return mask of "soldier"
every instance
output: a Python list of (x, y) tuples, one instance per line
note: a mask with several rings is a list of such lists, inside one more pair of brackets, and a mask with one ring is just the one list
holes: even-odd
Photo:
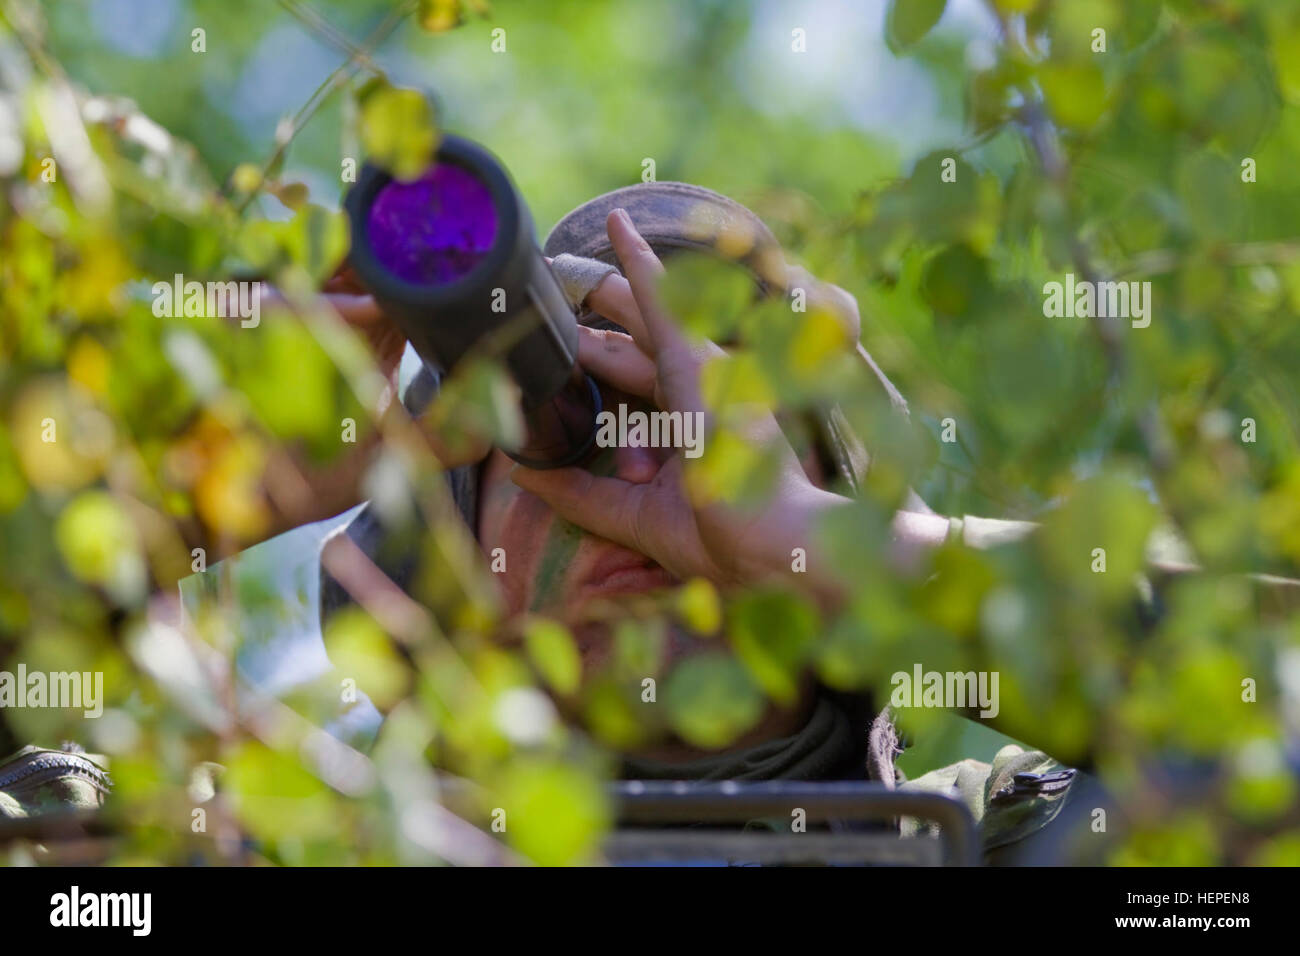
[[(706, 577), (722, 590), (772, 581), (794, 586), (831, 612), (846, 598), (846, 586), (813, 549), (813, 523), (850, 501), (831, 487), (853, 494), (861, 487), (869, 456), (836, 408), (802, 430), (768, 417), (754, 426), (781, 449), (781, 476), (760, 514), (742, 516), (721, 506), (694, 507), (681, 484), (683, 449), (666, 447), (605, 448), (584, 466), (548, 471), (525, 469), (496, 448), (466, 455), (448, 472), (454, 498), (486, 557), (502, 548), (509, 559), (498, 579), (511, 614), (542, 613), (565, 622), (575, 635), (585, 671), (595, 671), (611, 651), (613, 625), (607, 610), (642, 594), (694, 577)], [(657, 296), (656, 281), (664, 255), (744, 240), (738, 260), (765, 295), (798, 290), (842, 317), (860, 364), (900, 415), (908, 414), (903, 398), (860, 344), (857, 304), (848, 293), (786, 266), (772, 233), (750, 210), (716, 193), (677, 182), (635, 185), (598, 197), (570, 213), (551, 232), (544, 249), (580, 318), (579, 361), (600, 384), (605, 407), (703, 414), (699, 382), (701, 363), (720, 348), (693, 349)], [(906, 781), (895, 765), (900, 743), (888, 710), (877, 714), (864, 697), (831, 693), (807, 678), (796, 702), (772, 706), (748, 733), (721, 752), (707, 752), (673, 739), (624, 756), (622, 774), (629, 779), (756, 780), (875, 780), (889, 787), (930, 790), (960, 797), (984, 828), (986, 849), (996, 850), (1042, 828), (1065, 804), (1074, 774), (1045, 755), (1002, 738), (1001, 748)], [(913, 493), (892, 524), (898, 559), (955, 537), (976, 548), (1019, 539), (1035, 527), (1025, 522), (938, 516)], [(395, 378), (405, 338), (344, 271), (325, 290), (335, 306), (369, 340), (380, 366)], [(76, 792), (79, 805), (100, 800), (108, 780), (91, 774), (72, 756), (28, 749), (13, 764), (0, 766), (0, 785), (36, 782), (29, 770)], [(393, 557), (372, 508), (351, 511), (345, 533), (403, 586), (410, 556)], [(357, 707), (330, 730), (363, 743), (380, 718)], [(436, 376), (426, 366), (406, 390), (405, 405), (418, 415), (436, 392)], [(321, 613), (326, 616), (350, 601), (348, 593), (331, 575), (321, 573)], [(682, 629), (664, 642), (668, 665), (706, 646)], [(280, 571), (302, 561), (301, 538), (259, 564)], [(19, 815), (38, 806), (0, 793), (0, 815)], [(794, 547), (807, 551), (806, 571), (793, 574), (790, 557)], [(336, 486), (320, 499), (333, 504), (350, 496)], [(797, 451), (787, 434), (812, 436)], [(345, 540), (336, 533), (324, 546), (336, 550)], [(346, 463), (340, 472), (354, 476), (362, 469)], [(278, 538), (252, 550), (275, 549)]]
[[(499, 448), (451, 472), (453, 493), (485, 556), (506, 554), (505, 572), (497, 575), (510, 613), (541, 613), (565, 622), (574, 633), (586, 672), (598, 670), (612, 649), (611, 605), (693, 577), (705, 577), (722, 589), (773, 581), (800, 588), (829, 611), (846, 598), (845, 586), (811, 550), (803, 574), (791, 571), (792, 548), (811, 549), (813, 523), (848, 502), (830, 486), (857, 491), (868, 467), (868, 455), (836, 408), (807, 430), (814, 438), (797, 453), (774, 417), (756, 426), (783, 447), (782, 474), (761, 513), (742, 516), (722, 507), (694, 508), (682, 486), (682, 448), (626, 447), (605, 450), (583, 466), (541, 472), (517, 465)], [(708, 354), (692, 348), (655, 293), (662, 258), (682, 250), (709, 251), (722, 239), (744, 238), (739, 261), (767, 294), (800, 289), (844, 318), (859, 361), (900, 415), (908, 414), (903, 398), (858, 341), (859, 314), (853, 296), (785, 265), (772, 233), (750, 210), (717, 193), (678, 182), (630, 186), (594, 199), (563, 217), (543, 248), (580, 317), (579, 362), (601, 384), (605, 408), (627, 407), (693, 413), (705, 410), (699, 392), (700, 367)], [(1034, 831), (1060, 810), (1074, 774), (1046, 756), (1002, 738), (1002, 748), (907, 783), (894, 765), (898, 740), (889, 713), (872, 714), (865, 699), (830, 693), (808, 678), (794, 704), (770, 707), (756, 726), (723, 752), (704, 752), (676, 739), (624, 756), (622, 776), (632, 779), (761, 780), (875, 779), (887, 785), (961, 795), (977, 820), (984, 818), (990, 850)], [(976, 548), (1016, 540), (1034, 529), (1028, 522), (938, 516), (913, 493), (892, 524), (898, 558), (957, 536)], [(381, 554), (383, 533), (372, 513), (362, 512), (347, 531), (371, 555)], [(392, 342), (392, 329), (369, 303), (345, 302), (377, 343)], [(710, 645), (678, 629), (665, 642), (666, 665)], [(327, 575), (323, 592), (327, 613), (348, 600), (345, 591)], [(411, 387), (416, 412), (435, 388), (418, 379)], [(401, 582), (403, 567), (391, 561), (386, 569)]]

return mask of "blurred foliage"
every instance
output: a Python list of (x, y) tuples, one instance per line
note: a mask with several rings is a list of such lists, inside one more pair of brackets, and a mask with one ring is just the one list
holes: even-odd
[[(507, 853), (546, 864), (593, 859), (611, 814), (599, 785), (613, 766), (604, 748), (644, 743), (669, 729), (700, 746), (721, 746), (754, 726), (768, 701), (790, 701), (807, 670), (832, 688), (887, 695), (896, 670), (998, 670), (1002, 731), (1098, 773), (1128, 811), (1115, 863), (1298, 863), (1295, 744), (1300, 728), (1300, 615), (1247, 572), (1300, 573), (1300, 322), (1300, 192), (1291, 166), (1300, 149), (1300, 5), (1259, 0), (997, 0), (962, 7), (994, 40), (966, 43), (941, 0), (891, 0), (877, 25), (889, 49), (929, 76), (956, 137), (909, 157), (844, 114), (766, 102), (735, 69), (788, 53), (793, 20), (774, 5), (601, 3), (156, 0), (131, 39), (80, 2), (0, 2), (0, 669), (103, 670), (105, 716), (88, 723), (57, 710), (6, 710), (0, 750), (72, 737), (113, 759), (119, 862), (419, 863), (503, 860), (494, 814), (504, 812)], [(667, 178), (701, 182), (752, 204), (809, 270), (858, 297), (863, 341), (911, 400), (911, 423), (894, 413), (846, 356), (843, 326), (827, 311), (790, 324), (785, 302), (753, 306), (725, 267), (693, 256), (672, 263), (664, 290), (690, 330), (736, 344), (705, 376), (709, 401), (817, 412), (836, 402), (875, 456), (866, 494), (820, 536), (855, 595), (835, 621), (798, 596), (769, 589), (724, 600), (704, 581), (618, 625), (609, 667), (581, 691), (574, 638), (560, 623), (532, 617), (508, 642), (490, 577), (456, 518), (429, 450), (373, 413), (382, 384), (361, 341), (313, 297), (347, 252), (340, 169), (369, 152), (405, 173), (418, 170), (443, 127), (485, 140), (512, 170), (542, 224), (601, 191), (639, 180), (644, 156)], [(344, 422), (383, 446), (385, 513), (406, 515), (423, 557), (408, 601), (336, 616), (325, 633), (331, 667), (282, 702), (249, 692), (232, 671), (233, 603), (280, 613), (276, 588), (212, 580), (192, 635), (149, 615), (196, 566), (263, 538), (302, 485), (294, 460), (326, 467), (350, 453)], [(1023, 546), (982, 553), (947, 545), (904, 570), (886, 561), (890, 516), (911, 486), (939, 512), (1041, 519), (1044, 529)], [(202, 281), (262, 277), (294, 307), (266, 305), (260, 325), (153, 313), (150, 288), (179, 274)], [(1042, 287), (1067, 275), (1152, 282), (1152, 323), (1044, 318)], [(518, 430), (509, 384), (492, 368), (469, 366), (442, 396), (433, 421), (506, 441)], [(726, 420), (690, 479), (701, 494), (743, 499), (767, 492), (771, 452), (748, 444), (741, 420)], [(379, 737), (364, 754), (320, 729), (337, 709), (339, 680), (349, 680), (386, 714)], [(1178, 535), (1202, 571), (1164, 583), (1143, 578), (1153, 534)], [(665, 675), (654, 672), (668, 618), (719, 643)], [(433, 764), (459, 775), (461, 807), (453, 814)], [(663, 708), (640, 704), (644, 678), (660, 679)], [(582, 714), (589, 734), (562, 721), (557, 709)], [(495, 27), (505, 29), (505, 55), (490, 52)]]

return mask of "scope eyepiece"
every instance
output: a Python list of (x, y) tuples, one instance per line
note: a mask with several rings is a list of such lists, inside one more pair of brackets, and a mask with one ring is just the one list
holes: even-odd
[(498, 232), (498, 216), (490, 190), (481, 180), (463, 167), (441, 162), (427, 171), (419, 178), (409, 183), (391, 180), (379, 189), (367, 215), (366, 230), (368, 242), (378, 262), (400, 280), (417, 285), (444, 285), (470, 274), (491, 250)]
[(600, 392), (577, 364), (577, 319), (535, 242), (530, 212), (501, 164), (481, 146), (460, 137), (444, 135), (433, 166), (413, 181), (403, 182), (368, 162), (344, 202), (352, 231), (351, 266), (385, 312), (398, 323), (420, 356), (446, 374), (474, 349), (499, 356), (521, 390), (526, 436), (523, 446), (506, 452), (528, 467), (560, 467), (581, 461), (594, 446)]

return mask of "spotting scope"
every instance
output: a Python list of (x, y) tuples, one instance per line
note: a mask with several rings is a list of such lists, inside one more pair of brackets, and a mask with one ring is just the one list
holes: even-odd
[(350, 262), (359, 279), (390, 318), (397, 322), (419, 355), (445, 375), (469, 355), (497, 358), (520, 389), (526, 435), (521, 447), (504, 450), (517, 462), (533, 468), (555, 468), (579, 463), (593, 448), (601, 399), (596, 383), (577, 364), (578, 321), (536, 243), (530, 211), (501, 163), (484, 148), (464, 138), (444, 134), (431, 167), (412, 181), (400, 181), (373, 163), (366, 163), (344, 202), (352, 232)]

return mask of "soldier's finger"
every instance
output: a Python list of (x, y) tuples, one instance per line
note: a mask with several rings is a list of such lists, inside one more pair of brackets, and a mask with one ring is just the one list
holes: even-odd
[(663, 350), (686, 351), (687, 347), (682, 333), (659, 299), (657, 285), (665, 269), (647, 242), (637, 231), (627, 211), (620, 208), (612, 211), (607, 219), (607, 231), (615, 252), (621, 264), (646, 330), (648, 341), (642, 346), (653, 357)]
[(600, 330), (579, 326), (578, 358), (581, 365), (597, 378), (629, 394), (648, 399), (653, 399), (657, 375), (656, 365), (637, 345), (631, 336), (611, 330)]
[(587, 307), (596, 313), (625, 327), (642, 350), (648, 353), (650, 348), (648, 333), (630, 284), (624, 276), (612, 272), (601, 281), (585, 299)]

